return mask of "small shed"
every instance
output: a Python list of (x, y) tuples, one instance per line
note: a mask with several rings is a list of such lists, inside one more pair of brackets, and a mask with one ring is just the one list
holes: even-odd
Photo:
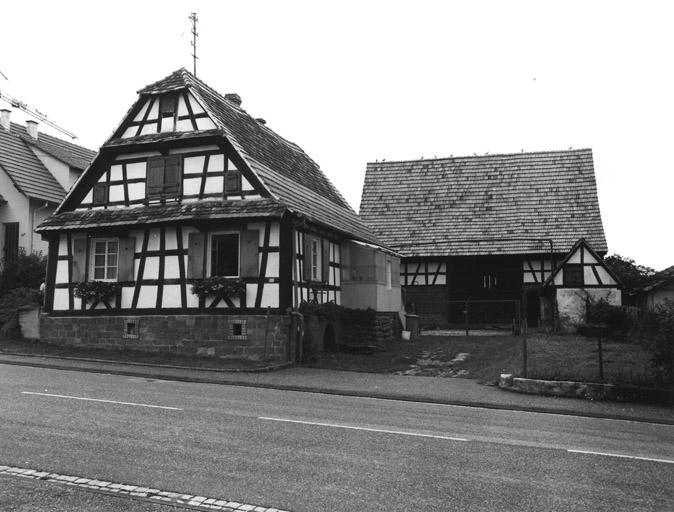
[(636, 299), (636, 303), (643, 308), (654, 308), (655, 306), (663, 304), (667, 300), (674, 301), (674, 265), (652, 275), (646, 283), (633, 294)]
[(604, 263), (603, 258), (594, 251), (585, 239), (579, 239), (564, 259), (544, 283), (541, 304), (542, 324), (546, 327), (565, 332), (574, 332), (578, 326), (586, 322), (587, 318), (587, 305), (589, 300), (604, 300), (612, 305), (622, 306), (621, 291), (622, 285), (616, 274)]

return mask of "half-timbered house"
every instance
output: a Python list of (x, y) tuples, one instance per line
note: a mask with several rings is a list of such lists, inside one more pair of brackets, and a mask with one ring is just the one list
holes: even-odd
[(538, 326), (542, 313), (542, 287), (580, 239), (584, 239), (600, 261), (608, 250), (601, 219), (591, 149), (492, 155), (395, 162), (374, 162), (367, 165), (360, 213), (361, 217), (384, 243), (401, 255), (401, 280), (408, 308), (416, 309), (425, 327), (471, 324), (510, 324), (519, 317), (527, 319), (530, 326)]
[(49, 341), (112, 348), (126, 348), (233, 357), (269, 357), (282, 360), (292, 356), (288, 313), (305, 301), (356, 307), (372, 307), (396, 319), (400, 305), (398, 282), (369, 279), (373, 299), (355, 304), (349, 289), (363, 249), (381, 265), (398, 265), (397, 257), (383, 247), (314, 162), (298, 146), (280, 137), (261, 119), (255, 119), (243, 109), (238, 94), (222, 95), (182, 68), (171, 75), (138, 91), (138, 99), (101, 149), (95, 160), (54, 214), (38, 230), (49, 242), (48, 280), (41, 336)]

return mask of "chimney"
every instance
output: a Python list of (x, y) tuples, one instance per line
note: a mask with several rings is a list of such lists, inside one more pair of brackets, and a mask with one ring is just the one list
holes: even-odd
[(27, 120), (26, 123), (26, 127), (27, 131), (31, 138), (35, 139), (36, 141), (38, 138), (38, 122), (37, 122), (33, 120)]
[(240, 106), (242, 102), (241, 98), (238, 94), (234, 93), (229, 93), (225, 95), (225, 99), (238, 106)]
[(0, 109), (0, 127), (6, 131), (10, 131), (10, 118), (11, 110), (6, 109), (2, 109), (1, 111)]

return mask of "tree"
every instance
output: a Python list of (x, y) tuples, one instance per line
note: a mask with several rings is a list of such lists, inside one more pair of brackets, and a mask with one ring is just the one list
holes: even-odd
[(20, 288), (25, 288), (35, 290), (39, 290), (40, 286), (45, 280), (46, 268), (46, 257), (40, 252), (35, 252), (28, 254), (21, 248), (17, 259), (0, 267), (0, 296), (4, 296), (11, 291)]
[(604, 259), (605, 264), (619, 277), (627, 292), (631, 291), (643, 285), (649, 277), (655, 274), (655, 270), (649, 267), (636, 264), (634, 260), (617, 254), (612, 254)]

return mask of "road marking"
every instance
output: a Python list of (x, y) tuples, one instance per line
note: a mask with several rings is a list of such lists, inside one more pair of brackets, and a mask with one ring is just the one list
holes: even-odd
[(663, 459), (644, 457), (610, 453), (589, 451), (581, 450), (568, 449), (568, 453), (573, 453), (593, 455), (621, 458), (636, 460), (674, 464), (674, 460), (668, 459)]
[(226, 499), (210, 498), (203, 496), (180, 493), (108, 481), (104, 481), (77, 476), (66, 475), (30, 469), (0, 465), (0, 475), (5, 475), (40, 480), (77, 487), (86, 491), (91, 491), (109, 495), (139, 500), (150, 503), (156, 503), (172, 507), (178, 507), (182, 510), (186, 509), (211, 512), (214, 510), (234, 512), (249, 512), (254, 510), (260, 512), (289, 512), (274, 508), (268, 508)]
[(64, 395), (42, 393), (32, 392), (28, 392), (24, 391), (23, 394), (70, 399), (114, 404), (135, 406), (142, 407), (163, 409), (181, 411), (184, 409), (179, 408), (146, 404), (133, 403), (127, 402), (116, 401), (72, 396)]
[(461, 441), (465, 442), (469, 439), (463, 438), (435, 435), (410, 432), (391, 430), (370, 428), (327, 423), (313, 422), (280, 418), (264, 417), (258, 417), (258, 419), (262, 420), (283, 422), (319, 426), (347, 429), (372, 432), (381, 433), (404, 435), (416, 437), (439, 439), (455, 441)]

